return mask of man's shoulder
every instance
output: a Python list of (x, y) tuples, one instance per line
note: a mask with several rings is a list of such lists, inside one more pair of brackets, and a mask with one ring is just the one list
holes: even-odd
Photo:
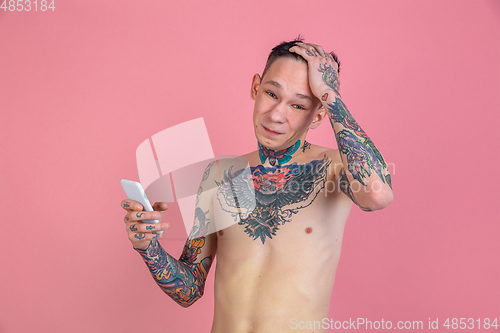
[(322, 159), (326, 156), (327, 159), (334, 161), (340, 160), (340, 156), (339, 151), (340, 150), (327, 147), (324, 147), (319, 145), (311, 144), (310, 147), (311, 152), (310, 153), (312, 159), (314, 160), (318, 159)]
[(212, 183), (218, 184), (223, 183), (224, 179), (240, 170), (244, 170), (249, 169), (250, 165), (249, 161), (246, 155), (241, 156), (231, 155), (223, 155), (212, 161), (207, 165), (204, 175), (203, 180), (206, 180)]
[(224, 156), (219, 158), (216, 162), (221, 171), (226, 171), (230, 168), (237, 170), (249, 166), (250, 163), (248, 158), (246, 154), (241, 156)]

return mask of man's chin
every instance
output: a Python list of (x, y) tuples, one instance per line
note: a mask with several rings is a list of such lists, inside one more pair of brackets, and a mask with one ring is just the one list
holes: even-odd
[(277, 151), (288, 148), (288, 146), (282, 142), (282, 140), (276, 141), (278, 140), (274, 140), (271, 138), (260, 137), (260, 139), (257, 135), (257, 140), (260, 144), (268, 149), (272, 150)]

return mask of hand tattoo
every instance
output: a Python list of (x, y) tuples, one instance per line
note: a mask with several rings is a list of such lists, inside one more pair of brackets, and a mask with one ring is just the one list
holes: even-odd
[(321, 63), (318, 71), (323, 73), (323, 79), (324, 83), (337, 92), (339, 91), (339, 87), (340, 83), (339, 81), (338, 72), (334, 70), (332, 66), (326, 63), (322, 66)]

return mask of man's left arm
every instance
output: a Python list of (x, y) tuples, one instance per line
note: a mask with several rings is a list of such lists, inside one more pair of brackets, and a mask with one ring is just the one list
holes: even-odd
[(309, 69), (309, 82), (313, 93), (321, 102), (329, 118), (334, 131), (343, 165), (337, 176), (341, 190), (355, 203), (363, 210), (370, 211), (381, 209), (387, 206), (393, 198), (391, 179), (387, 165), (378, 149), (373, 142), (356, 122), (342, 100), (339, 92), (338, 65), (330, 54), (325, 53), (322, 47), (314, 44), (301, 44), (300, 48), (296, 46), (289, 51), (298, 53), (307, 60)]

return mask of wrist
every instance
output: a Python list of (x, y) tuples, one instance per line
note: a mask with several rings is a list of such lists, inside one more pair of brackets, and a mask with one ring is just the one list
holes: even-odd
[(321, 95), (320, 100), (322, 104), (328, 103), (332, 103), (341, 98), (341, 97), (338, 91), (335, 90), (330, 88), (331, 89), (326, 89)]

